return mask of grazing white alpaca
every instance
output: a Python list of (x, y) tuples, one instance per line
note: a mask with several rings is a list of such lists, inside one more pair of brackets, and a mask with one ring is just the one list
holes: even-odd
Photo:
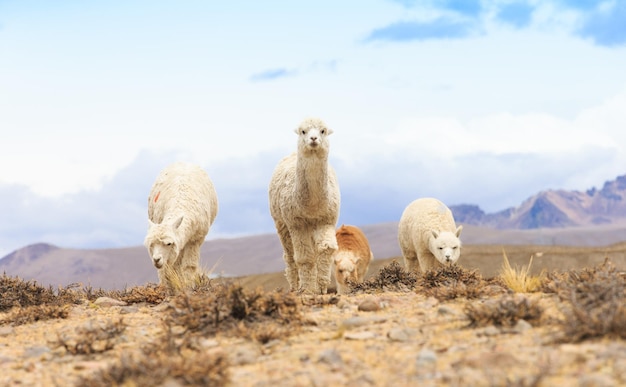
[(368, 241), (361, 229), (355, 226), (347, 225), (342, 225), (336, 232), (338, 248), (334, 255), (335, 278), (337, 287), (337, 293), (342, 294), (347, 294), (350, 290), (350, 283), (362, 283), (373, 257)]
[(177, 281), (181, 281), (183, 286), (192, 282), (200, 272), (198, 267), (200, 255), (200, 249), (217, 214), (218, 208), (217, 195), (212, 182), (206, 172), (200, 166), (179, 162), (167, 167), (161, 171), (153, 185), (148, 198), (148, 209), (149, 227), (144, 243), (158, 272), (160, 283), (168, 286), (172, 285), (171, 280), (174, 275)]
[(407, 206), (401, 217), (398, 228), (398, 238), (407, 271), (420, 271), (424, 272), (428, 270), (457, 262), (460, 256), (461, 244), (459, 237), (463, 226), (456, 227), (452, 213), (445, 204), (435, 198), (422, 198), (414, 201)]
[(283, 256), (286, 266), (285, 274), (292, 291), (297, 291), (310, 294), (325, 294), (330, 283), (331, 271), (331, 256), (337, 248), (335, 228), (338, 219), (340, 204), (340, 193), (335, 173), (328, 162), (329, 148), (328, 136), (333, 132), (319, 119), (310, 118), (303, 121), (295, 131), (298, 136), (297, 152), (281, 160), (273, 172), (269, 188), (269, 196), (270, 212), (284, 251)]

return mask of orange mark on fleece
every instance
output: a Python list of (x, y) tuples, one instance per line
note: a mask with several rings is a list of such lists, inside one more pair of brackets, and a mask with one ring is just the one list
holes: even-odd
[(160, 193), (160, 191), (159, 191), (154, 198), (154, 202), (156, 203), (159, 197)]

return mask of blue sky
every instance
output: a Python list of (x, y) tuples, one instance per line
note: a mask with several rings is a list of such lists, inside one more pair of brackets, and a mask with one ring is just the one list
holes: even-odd
[(406, 204), (420, 196), (435, 196), (449, 204), (474, 203), (491, 213), (514, 205), (540, 190), (561, 188), (584, 190), (626, 173), (626, 1), (389, 1), (298, 2), (112, 1), (108, 2), (0, 0), (0, 211), (0, 256), (37, 241), (78, 248), (135, 246), (141, 244), (147, 227), (147, 194), (159, 170), (174, 160), (187, 160), (204, 166), (215, 182), (221, 208), (209, 239), (275, 231), (267, 208), (267, 183), (278, 160), (295, 149), (294, 129), (305, 117), (318, 116), (334, 129), (331, 139), (331, 161), (338, 174), (342, 192), (341, 222), (360, 225), (397, 220)]

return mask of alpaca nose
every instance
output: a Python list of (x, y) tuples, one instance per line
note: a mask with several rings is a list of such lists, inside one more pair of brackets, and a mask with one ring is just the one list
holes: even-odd
[(317, 137), (316, 136), (312, 136), (309, 138), (313, 141), (317, 141)]

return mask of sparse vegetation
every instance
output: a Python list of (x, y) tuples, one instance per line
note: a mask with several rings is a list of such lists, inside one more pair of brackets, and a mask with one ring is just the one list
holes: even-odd
[[(282, 354), (294, 349), (304, 376), (319, 372), (324, 376), (330, 368), (334, 378), (352, 372), (337, 368), (341, 363), (381, 364), (376, 350), (364, 357), (347, 355), (348, 351), (362, 346), (349, 344), (376, 337), (375, 346), (396, 362), (405, 357), (394, 357), (395, 352), (420, 346), (420, 361), (429, 364), (429, 346), (435, 350), (434, 354), (444, 365), (447, 354), (467, 349), (460, 343), (470, 337), (472, 351), (478, 351), (440, 370), (446, 380), (470, 383), (473, 377), (488, 377), (492, 384), (534, 385), (561, 383), (560, 374), (571, 369), (560, 360), (560, 346), (544, 346), (546, 342), (589, 342), (587, 351), (601, 349), (603, 359), (613, 359), (623, 353), (626, 336), (625, 277), (609, 260), (595, 267), (530, 276), (532, 256), (527, 266), (512, 268), (504, 254), (503, 272), (492, 278), (485, 278), (477, 271), (453, 265), (417, 274), (408, 272), (394, 259), (363, 283), (355, 284), (351, 294), (304, 295), (280, 290), (266, 291), (242, 287), (237, 279), (200, 277), (190, 286), (176, 291), (154, 284), (110, 291), (73, 284), (54, 289), (5, 275), (0, 278), (0, 341), (3, 348), (14, 347), (13, 357), (2, 358), (11, 374), (37, 372), (38, 367), (54, 367), (60, 363), (76, 361), (72, 375), (51, 375), (53, 385), (117, 386), (152, 385), (225, 385), (241, 383), (242, 373), (239, 361), (246, 361), (245, 373), (254, 374), (254, 361), (276, 374), (283, 372), (270, 368), (288, 358)], [(50, 326), (56, 327), (38, 338), (37, 345), (25, 338), (26, 333)], [(109, 306), (93, 303), (98, 297), (108, 297), (126, 302), (129, 306)], [(502, 334), (523, 332), (529, 327), (522, 320), (536, 327), (549, 324), (546, 328), (506, 339)], [(501, 365), (507, 372), (495, 373), (483, 362), (483, 355)], [(31, 385), (27, 377), (13, 380), (2, 373), (0, 383)], [(436, 383), (443, 380), (422, 366), (418, 375)], [(379, 308), (372, 310), (361, 309), (365, 294), (376, 302)], [(370, 376), (363, 376), (356, 370), (352, 380), (372, 385)], [(520, 355), (504, 347), (513, 342), (520, 345)], [(347, 379), (312, 379), (307, 381), (342, 383)], [(580, 368), (588, 370), (594, 365), (580, 359)], [(612, 371), (609, 381), (620, 380), (619, 371)], [(20, 326), (38, 322), (31, 329)], [(338, 326), (347, 331), (337, 336)], [(260, 378), (262, 384), (275, 379)], [(57, 323), (45, 320), (68, 319)], [(568, 351), (576, 351), (576, 346), (569, 346)], [(481, 344), (486, 336), (489, 346)], [(23, 341), (14, 345), (16, 336)], [(491, 326), (499, 329), (476, 329)], [(532, 369), (537, 361), (543, 365)], [(286, 339), (302, 332), (297, 338)]]
[(533, 322), (538, 323), (543, 313), (543, 310), (536, 299), (531, 299), (523, 295), (505, 295), (498, 298), (482, 302), (468, 303), (465, 308), (465, 312), (470, 321), (469, 327), (482, 327), (490, 325), (508, 327), (512, 327), (520, 320), (524, 320), (532, 324)]
[(511, 266), (505, 251), (503, 249), (503, 264), (499, 276), (508, 288), (517, 293), (528, 293), (538, 291), (542, 286), (545, 276), (545, 272), (543, 272), (538, 276), (534, 276), (530, 274), (532, 264), (534, 255), (531, 255), (528, 265), (520, 268)]
[(111, 292), (107, 293), (107, 296), (121, 300), (130, 304), (144, 303), (151, 304), (158, 304), (164, 301), (170, 294), (168, 290), (163, 286), (155, 284), (148, 284), (144, 286), (136, 286), (125, 290), (119, 293), (115, 292)]
[(363, 292), (367, 293), (385, 291), (411, 291), (415, 286), (417, 279), (414, 273), (407, 272), (395, 259), (392, 262), (380, 269), (377, 275), (361, 283), (351, 283), (352, 292)]
[(548, 277), (549, 281), (545, 287), (546, 291), (552, 291), (558, 294), (559, 298), (566, 303), (563, 311), (565, 317), (562, 323), (564, 334), (561, 340), (573, 342), (577, 342), (587, 339), (604, 336), (626, 338), (626, 305), (624, 301), (626, 294), (626, 281), (623, 274), (618, 272), (612, 263), (607, 258), (604, 263), (593, 268), (588, 268), (578, 271), (572, 270), (562, 274), (553, 273)]
[(32, 305), (23, 308), (17, 307), (8, 312), (5, 318), (0, 319), (0, 325), (9, 324), (10, 322), (13, 326), (28, 324), (38, 321), (42, 321), (52, 319), (64, 319), (68, 317), (70, 309), (69, 305)]
[(220, 350), (207, 351), (201, 343), (202, 339), (219, 333), (225, 335), (234, 335), (257, 341), (264, 344), (272, 340), (285, 338), (295, 333), (302, 319), (298, 299), (293, 293), (248, 291), (237, 285), (229, 283), (213, 284), (205, 283), (196, 290), (179, 293), (172, 298), (164, 320), (163, 336), (154, 344), (138, 354), (129, 355), (107, 368), (81, 380), (79, 384), (88, 386), (133, 385), (161, 385), (169, 380), (176, 384), (191, 385), (222, 386), (229, 381), (229, 364), (227, 356)]
[(40, 285), (35, 281), (25, 281), (17, 277), (10, 277), (4, 273), (0, 279), (0, 311), (5, 311), (15, 307), (23, 307), (46, 304), (52, 302), (56, 298), (51, 288), (46, 288)]
[(90, 320), (85, 325), (72, 330), (68, 330), (58, 333), (58, 344), (64, 347), (69, 353), (74, 355), (81, 354), (89, 354), (100, 353), (112, 349), (115, 344), (117, 337), (126, 330), (126, 325), (121, 318), (115, 322), (110, 320), (101, 322)]
[[(264, 340), (280, 332), (285, 333), (289, 331), (293, 332), (302, 319), (299, 301), (294, 293), (278, 292), (247, 291), (237, 284), (218, 284), (209, 291), (185, 292), (180, 294), (173, 298), (165, 322), (171, 326), (182, 326), (187, 331), (205, 336), (215, 334), (218, 330), (222, 333), (227, 332), (238, 332), (246, 337)], [(290, 325), (290, 330), (279, 329), (285, 325)]]
[[(18, 277), (10, 277), (4, 273), (0, 280), (0, 312), (8, 312), (5, 316), (0, 319), (0, 325), (10, 324), (21, 325), (44, 320), (63, 318), (67, 318), (70, 310), (70, 305), (79, 304), (86, 300), (93, 301), (99, 297), (108, 297), (116, 299), (132, 304), (139, 303), (158, 304), (170, 295), (170, 291), (162, 286), (154, 284), (148, 284), (144, 286), (138, 286), (120, 291), (116, 290), (109, 291), (90, 287), (83, 287), (79, 284), (71, 284), (65, 287), (59, 287), (56, 291), (51, 287), (43, 287), (35, 281), (26, 281)], [(208, 278), (196, 281), (197, 290), (210, 286)]]
[(138, 354), (126, 354), (109, 366), (90, 375), (81, 378), (77, 385), (90, 387), (129, 386), (187, 385), (192, 386), (222, 386), (228, 383), (229, 379), (228, 369), (229, 365), (227, 357), (223, 352), (211, 352), (195, 351), (184, 355), (179, 353), (175, 354), (155, 348), (150, 348)]
[(159, 285), (164, 289), (174, 294), (183, 292), (189, 290), (197, 290), (203, 288), (210, 287), (211, 285), (210, 275), (212, 271), (199, 270), (198, 272), (193, 274), (193, 277), (189, 278), (189, 273), (185, 273), (175, 269), (170, 266), (164, 266), (161, 271), (162, 280), (168, 285)]
[(495, 282), (483, 280), (482, 276), (475, 270), (469, 270), (455, 264), (445, 266), (428, 271), (419, 275), (417, 283), (417, 291), (421, 294), (434, 297), (441, 301), (462, 298), (473, 299), (501, 292), (501, 288), (492, 286)]

